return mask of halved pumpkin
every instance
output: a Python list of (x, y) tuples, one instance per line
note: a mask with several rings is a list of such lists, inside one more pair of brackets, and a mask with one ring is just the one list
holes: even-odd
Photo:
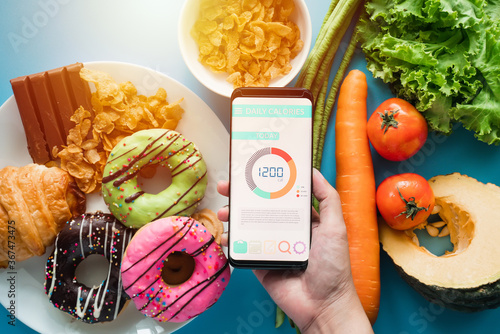
[(418, 239), (412, 231), (398, 231), (390, 228), (385, 222), (380, 222), (379, 237), (384, 249), (392, 259), (402, 277), (416, 290), (428, 300), (449, 308), (461, 311), (477, 311), (500, 306), (500, 188), (492, 184), (485, 184), (465, 175), (455, 173), (450, 175), (438, 176), (428, 180), (435, 194), (438, 213), (447, 224), (450, 231), (450, 239), (454, 246), (454, 250), (442, 256), (434, 255), (418, 244)]

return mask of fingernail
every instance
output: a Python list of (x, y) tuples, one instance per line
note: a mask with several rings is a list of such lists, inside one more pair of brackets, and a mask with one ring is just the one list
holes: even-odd
[(319, 177), (323, 179), (324, 179), (324, 177), (320, 171), (318, 169), (314, 168), (313, 169), (313, 174), (314, 174), (313, 176)]

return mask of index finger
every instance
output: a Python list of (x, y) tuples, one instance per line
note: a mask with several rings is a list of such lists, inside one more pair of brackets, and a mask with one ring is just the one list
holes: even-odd
[(228, 197), (229, 195), (229, 181), (225, 180), (222, 180), (217, 183), (217, 191), (222, 195)]

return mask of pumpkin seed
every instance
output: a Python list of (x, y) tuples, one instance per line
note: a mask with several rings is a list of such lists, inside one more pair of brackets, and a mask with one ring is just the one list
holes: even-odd
[(448, 236), (450, 233), (448, 226), (446, 226), (439, 232), (438, 237), (441, 237)]
[(433, 226), (437, 228), (440, 228), (444, 226), (445, 226), (446, 223), (443, 221), (440, 221), (432, 223), (432, 227)]
[(440, 212), (438, 211), (440, 211), (442, 207), (441, 206), (436, 204), (433, 208), (432, 212), (430, 213), (432, 214), (436, 214)]
[(440, 233), (438, 228), (435, 227), (431, 225), (427, 225), (426, 228), (427, 231), (430, 236), (434, 237), (438, 236), (439, 232)]

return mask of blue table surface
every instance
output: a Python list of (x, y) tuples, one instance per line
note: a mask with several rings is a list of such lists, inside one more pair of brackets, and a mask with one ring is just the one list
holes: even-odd
[[(164, 73), (185, 85), (205, 101), (228, 129), (230, 113), (228, 99), (215, 94), (199, 83), (184, 64), (178, 46), (176, 28), (183, 1), (164, 0), (118, 1), (33, 0), (28, 1), (2, 0), (0, 6), (0, 104), (12, 95), (9, 79), (58, 67), (78, 61), (120, 61), (138, 64)], [(381, 250), (381, 272), (382, 292), (380, 312), (374, 327), (376, 333), (496, 333), (500, 310), (492, 310), (468, 314), (448, 310), (428, 302), (403, 281), (396, 272), (389, 257)], [(431, 133), (423, 150), (407, 161), (399, 163), (386, 161), (373, 153), (377, 184), (389, 175), (404, 172), (415, 172), (427, 178), (440, 174), (458, 172), (472, 176), (483, 182), (500, 183), (500, 150), (477, 141), (465, 129), (459, 128), (450, 136), (446, 137)], [(274, 329), (274, 311), (269, 307), (271, 299), (250, 271), (235, 270), (226, 291), (215, 305), (177, 333), (296, 333), (286, 324), (278, 329)], [(384, 100), (392, 96), (387, 86), (367, 72), (363, 54), (358, 50), (350, 67), (362, 70), (367, 74), (369, 87), (368, 108), (369, 114)], [(324, 151), (322, 171), (333, 185), (335, 177), (334, 138), (333, 128), (330, 123)], [(329, 5), (329, 0), (307, 0), (313, 26), (313, 42)], [(32, 329), (18, 321), (15, 327), (8, 325), (7, 311), (0, 307), (0, 333), (35, 333)], [(341, 51), (346, 48), (343, 42)]]

